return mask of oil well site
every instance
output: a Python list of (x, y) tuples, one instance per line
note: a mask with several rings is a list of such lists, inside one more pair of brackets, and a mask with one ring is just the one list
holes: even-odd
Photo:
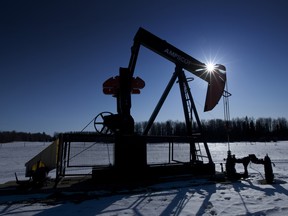
[[(118, 74), (103, 81), (103, 93), (115, 100), (117, 107), (117, 114), (106, 110), (98, 114), (90, 123), (94, 125), (95, 132), (82, 132), (61, 133), (53, 143), (25, 163), (27, 180), (18, 179), (16, 173), (16, 182), (22, 189), (37, 186), (38, 189), (45, 185), (49, 172), (55, 170), (56, 175), (53, 181), (53, 188), (57, 188), (67, 179), (87, 176), (94, 185), (115, 184), (145, 183), (166, 181), (184, 178), (208, 178), (217, 181), (236, 180), (250, 177), (247, 168), (249, 163), (262, 164), (265, 171), (265, 181), (269, 184), (274, 182), (272, 163), (268, 155), (264, 155), (260, 158), (256, 157), (255, 152), (243, 157), (237, 157), (237, 152), (231, 152), (229, 141), (229, 123), (230, 119), (229, 108), (229, 99), (231, 95), (228, 91), (227, 86), (226, 67), (220, 64), (208, 65), (199, 61), (143, 28), (139, 28), (135, 35), (131, 50), (131, 56), (127, 67), (120, 67)], [(174, 64), (173, 73), (154, 109), (142, 134), (136, 134), (135, 129), (135, 123), (130, 111), (133, 104), (131, 94), (138, 94), (137, 97), (141, 97), (141, 92), (145, 85), (145, 80), (134, 76), (138, 56), (142, 46), (166, 59)], [(204, 112), (213, 112), (213, 108), (223, 99), (224, 109), (224, 119), (227, 124), (227, 137), (228, 147), (225, 161), (221, 166), (221, 172), (216, 172), (215, 164), (203, 131), (200, 119), (193, 98), (193, 94), (190, 90), (193, 78), (187, 76), (187, 73), (200, 79), (207, 84), (207, 90), (204, 108)], [(166, 99), (174, 85), (178, 86), (182, 104), (186, 130), (186, 134), (182, 136), (150, 136), (149, 132)], [(242, 164), (244, 172), (239, 173), (235, 168), (236, 164)], [(154, 156), (149, 149), (154, 149)], [(103, 149), (108, 153), (103, 155)]]

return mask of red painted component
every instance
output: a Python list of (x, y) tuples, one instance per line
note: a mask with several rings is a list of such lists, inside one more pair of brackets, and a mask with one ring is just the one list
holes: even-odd
[(132, 89), (143, 89), (145, 86), (145, 82), (140, 78), (138, 77), (134, 78), (133, 76), (132, 83), (132, 87), (131, 85)]
[[(120, 87), (120, 77), (118, 76), (114, 77), (111, 77), (104, 82), (103, 85), (103, 93), (109, 95), (116, 95)], [(141, 78), (137, 77), (136, 78), (132, 77), (131, 86), (131, 93), (134, 94), (140, 94), (140, 89), (144, 88), (145, 87), (145, 83)]]
[(111, 77), (104, 82), (103, 84), (103, 88), (119, 88), (120, 83), (119, 76), (115, 76), (117, 77)]
[(111, 77), (104, 82), (103, 85), (103, 92), (104, 94), (113, 95), (117, 94), (118, 90), (120, 87), (120, 81), (119, 76), (115, 76), (117, 77)]
[(210, 73), (206, 79), (208, 82), (208, 87), (206, 97), (205, 105), (204, 110), (205, 112), (208, 111), (212, 110), (218, 103), (222, 96), (224, 91), (226, 80), (226, 69), (223, 65), (224, 69), (224, 71), (216, 69), (211, 73)]

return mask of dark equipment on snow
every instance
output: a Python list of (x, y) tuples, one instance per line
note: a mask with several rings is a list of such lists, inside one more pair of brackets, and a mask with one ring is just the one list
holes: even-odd
[[(32, 173), (31, 170), (33, 165), (40, 160), (47, 165), (45, 170), (49, 171), (56, 168), (56, 179), (66, 176), (66, 168), (72, 165), (69, 162), (71, 142), (86, 142), (107, 139), (113, 140), (114, 146), (114, 164), (108, 167), (98, 166), (92, 166), (92, 176), (98, 179), (104, 176), (104, 179), (116, 179), (122, 176), (129, 178), (140, 174), (144, 178), (149, 178), (149, 176), (181, 175), (185, 174), (202, 175), (211, 175), (215, 174), (215, 165), (211, 157), (207, 143), (203, 134), (200, 118), (199, 118), (188, 82), (194, 79), (186, 78), (184, 70), (188, 71), (208, 83), (204, 111), (210, 111), (215, 107), (223, 94), (226, 82), (226, 68), (222, 65), (218, 64), (214, 65), (212, 70), (205, 64), (199, 61), (170, 44), (142, 28), (139, 28), (134, 38), (134, 43), (131, 49), (131, 55), (128, 67), (119, 69), (119, 75), (108, 79), (103, 84), (103, 93), (114, 96), (117, 102), (117, 115), (110, 112), (103, 112), (96, 116), (94, 120), (94, 124), (97, 134), (69, 133), (60, 134), (58, 139), (53, 144), (53, 148), (45, 150), (26, 163), (26, 177), (31, 177)], [(131, 101), (131, 94), (140, 94), (140, 90), (145, 87), (145, 83), (140, 77), (134, 77), (134, 72), (141, 45), (156, 53), (175, 64), (175, 68), (171, 78), (153, 112), (144, 130), (143, 134), (135, 134), (134, 120), (130, 112), (132, 104)], [(178, 83), (180, 91), (186, 126), (186, 134), (182, 136), (149, 136), (149, 132), (160, 110), (170, 91), (175, 83)], [(165, 142), (169, 144), (169, 158), (168, 163), (155, 165), (151, 165), (147, 163), (147, 142), (157, 143)], [(188, 144), (190, 150), (189, 157), (189, 161), (180, 161), (174, 159), (174, 142), (179, 143)], [(54, 151), (51, 155), (51, 149)]]
[[(270, 158), (267, 153), (267, 155), (263, 158), (265, 159), (258, 159), (255, 154), (250, 154), (249, 156), (241, 158), (236, 158), (235, 155), (231, 155), (231, 151), (228, 151), (228, 152), (226, 160), (226, 174), (227, 178), (233, 180), (237, 180), (243, 178), (248, 178), (248, 168), (247, 168), (249, 163), (262, 164), (264, 165), (265, 179), (267, 184), (272, 184), (274, 180), (274, 177), (272, 165)], [(244, 173), (237, 173), (235, 167), (236, 162), (237, 163), (242, 163), (244, 168)]]
[[(207, 82), (208, 86), (205, 101), (204, 112), (212, 110), (223, 95), (224, 101), (224, 115), (228, 131), (230, 118), (228, 97), (231, 95), (226, 84), (226, 69), (223, 65), (217, 64), (212, 69), (203, 63), (197, 60), (170, 44), (140, 27), (134, 38), (134, 43), (131, 49), (131, 55), (128, 67), (120, 67), (119, 74), (106, 80), (103, 84), (103, 93), (115, 97), (117, 106), (117, 115), (110, 112), (101, 112), (89, 124), (94, 121), (95, 132), (84, 133), (83, 131), (87, 126), (80, 132), (66, 133), (59, 134), (58, 139), (45, 149), (25, 164), (26, 168), (26, 177), (30, 177), (35, 183), (44, 181), (49, 171), (56, 169), (56, 185), (65, 176), (84, 175), (80, 173), (70, 173), (66, 171), (71, 168), (92, 168), (92, 177), (95, 182), (112, 183), (139, 181), (177, 176), (200, 176), (213, 176), (216, 171), (203, 131), (200, 119), (190, 90), (189, 81), (194, 80), (186, 77), (185, 70)], [(145, 47), (175, 64), (175, 68), (171, 78), (150, 117), (144, 129), (142, 134), (135, 133), (134, 119), (130, 112), (132, 104), (131, 99), (131, 94), (140, 94), (146, 83), (140, 77), (134, 77), (134, 73), (138, 56), (141, 46)], [(186, 135), (181, 136), (153, 136), (149, 135), (150, 130), (170, 91), (175, 83), (178, 82), (185, 120)], [(247, 167), (250, 162), (264, 165), (266, 183), (272, 183), (274, 178), (271, 161), (268, 155), (263, 159), (259, 159), (254, 155), (238, 159), (230, 153), (229, 134), (228, 132), (228, 154), (226, 162), (226, 177), (230, 179), (248, 178), (248, 172)], [(108, 165), (98, 164), (73, 164), (70, 160), (86, 150), (91, 148), (98, 143), (113, 143), (114, 162)], [(148, 164), (147, 159), (147, 144), (152, 145), (156, 143), (168, 143), (168, 161), (158, 164)], [(181, 145), (189, 145), (189, 159), (185, 161), (174, 159), (174, 143)], [(72, 146), (78, 147), (78, 143), (92, 143), (85, 149), (72, 155), (71, 150)], [(243, 174), (236, 173), (235, 163), (242, 163), (245, 170)]]
[[(113, 133), (115, 136), (115, 166), (120, 170), (135, 170), (139, 168), (147, 167), (146, 149), (148, 133), (174, 83), (178, 80), (186, 124), (186, 137), (190, 137), (189, 141), (190, 147), (190, 164), (192, 168), (188, 171), (196, 174), (200, 170), (207, 175), (215, 173), (215, 166), (212, 160), (208, 147), (203, 135), (201, 123), (194, 103), (188, 82), (183, 69), (188, 71), (200, 78), (208, 82), (208, 86), (205, 104), (204, 111), (209, 111), (213, 109), (221, 98), (225, 87), (226, 79), (226, 68), (222, 65), (217, 64), (213, 71), (208, 72), (206, 65), (142, 28), (139, 29), (134, 38), (134, 43), (131, 50), (131, 55), (128, 68), (120, 68), (118, 76), (110, 78), (103, 83), (103, 90), (104, 94), (110, 94), (117, 98), (117, 114), (107, 115), (103, 116), (103, 127), (95, 130), (101, 133)], [(130, 113), (131, 105), (131, 94), (139, 94), (141, 89), (145, 87), (145, 83), (140, 77), (133, 77), (136, 64), (141, 45), (156, 53), (175, 64), (175, 70), (170, 81), (161, 97), (152, 114), (142, 135), (136, 135), (134, 132), (134, 120)], [(205, 157), (200, 152), (196, 145), (195, 134), (197, 133), (200, 138), (197, 139), (203, 142), (208, 162), (205, 166), (201, 158)], [(195, 117), (195, 126), (192, 118)]]

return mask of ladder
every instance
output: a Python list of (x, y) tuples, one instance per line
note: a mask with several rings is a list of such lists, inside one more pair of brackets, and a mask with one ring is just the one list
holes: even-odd
[[(198, 133), (201, 138), (205, 138), (202, 135), (202, 128), (201, 124), (196, 108), (190, 89), (188, 82), (192, 81), (194, 79), (192, 78), (187, 79), (183, 70), (182, 69), (175, 70), (178, 72), (178, 79), (180, 90), (183, 106), (185, 118), (186, 123), (187, 135), (193, 137)], [(212, 159), (210, 153), (207, 143), (203, 140), (204, 147), (206, 152), (206, 156), (202, 154), (199, 142), (196, 143), (194, 139), (192, 138), (190, 142), (190, 160), (192, 163), (196, 163), (203, 160), (204, 156), (206, 158), (212, 163)], [(193, 121), (193, 117), (194, 115), (196, 121), (194, 123)]]

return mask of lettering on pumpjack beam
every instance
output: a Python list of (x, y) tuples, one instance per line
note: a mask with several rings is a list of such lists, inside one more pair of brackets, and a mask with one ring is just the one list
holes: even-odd
[(172, 51), (167, 48), (163, 51), (166, 53), (174, 58), (175, 58), (183, 63), (187, 65), (191, 65), (192, 63), (191, 61), (182, 56), (181, 56), (175, 52)]

